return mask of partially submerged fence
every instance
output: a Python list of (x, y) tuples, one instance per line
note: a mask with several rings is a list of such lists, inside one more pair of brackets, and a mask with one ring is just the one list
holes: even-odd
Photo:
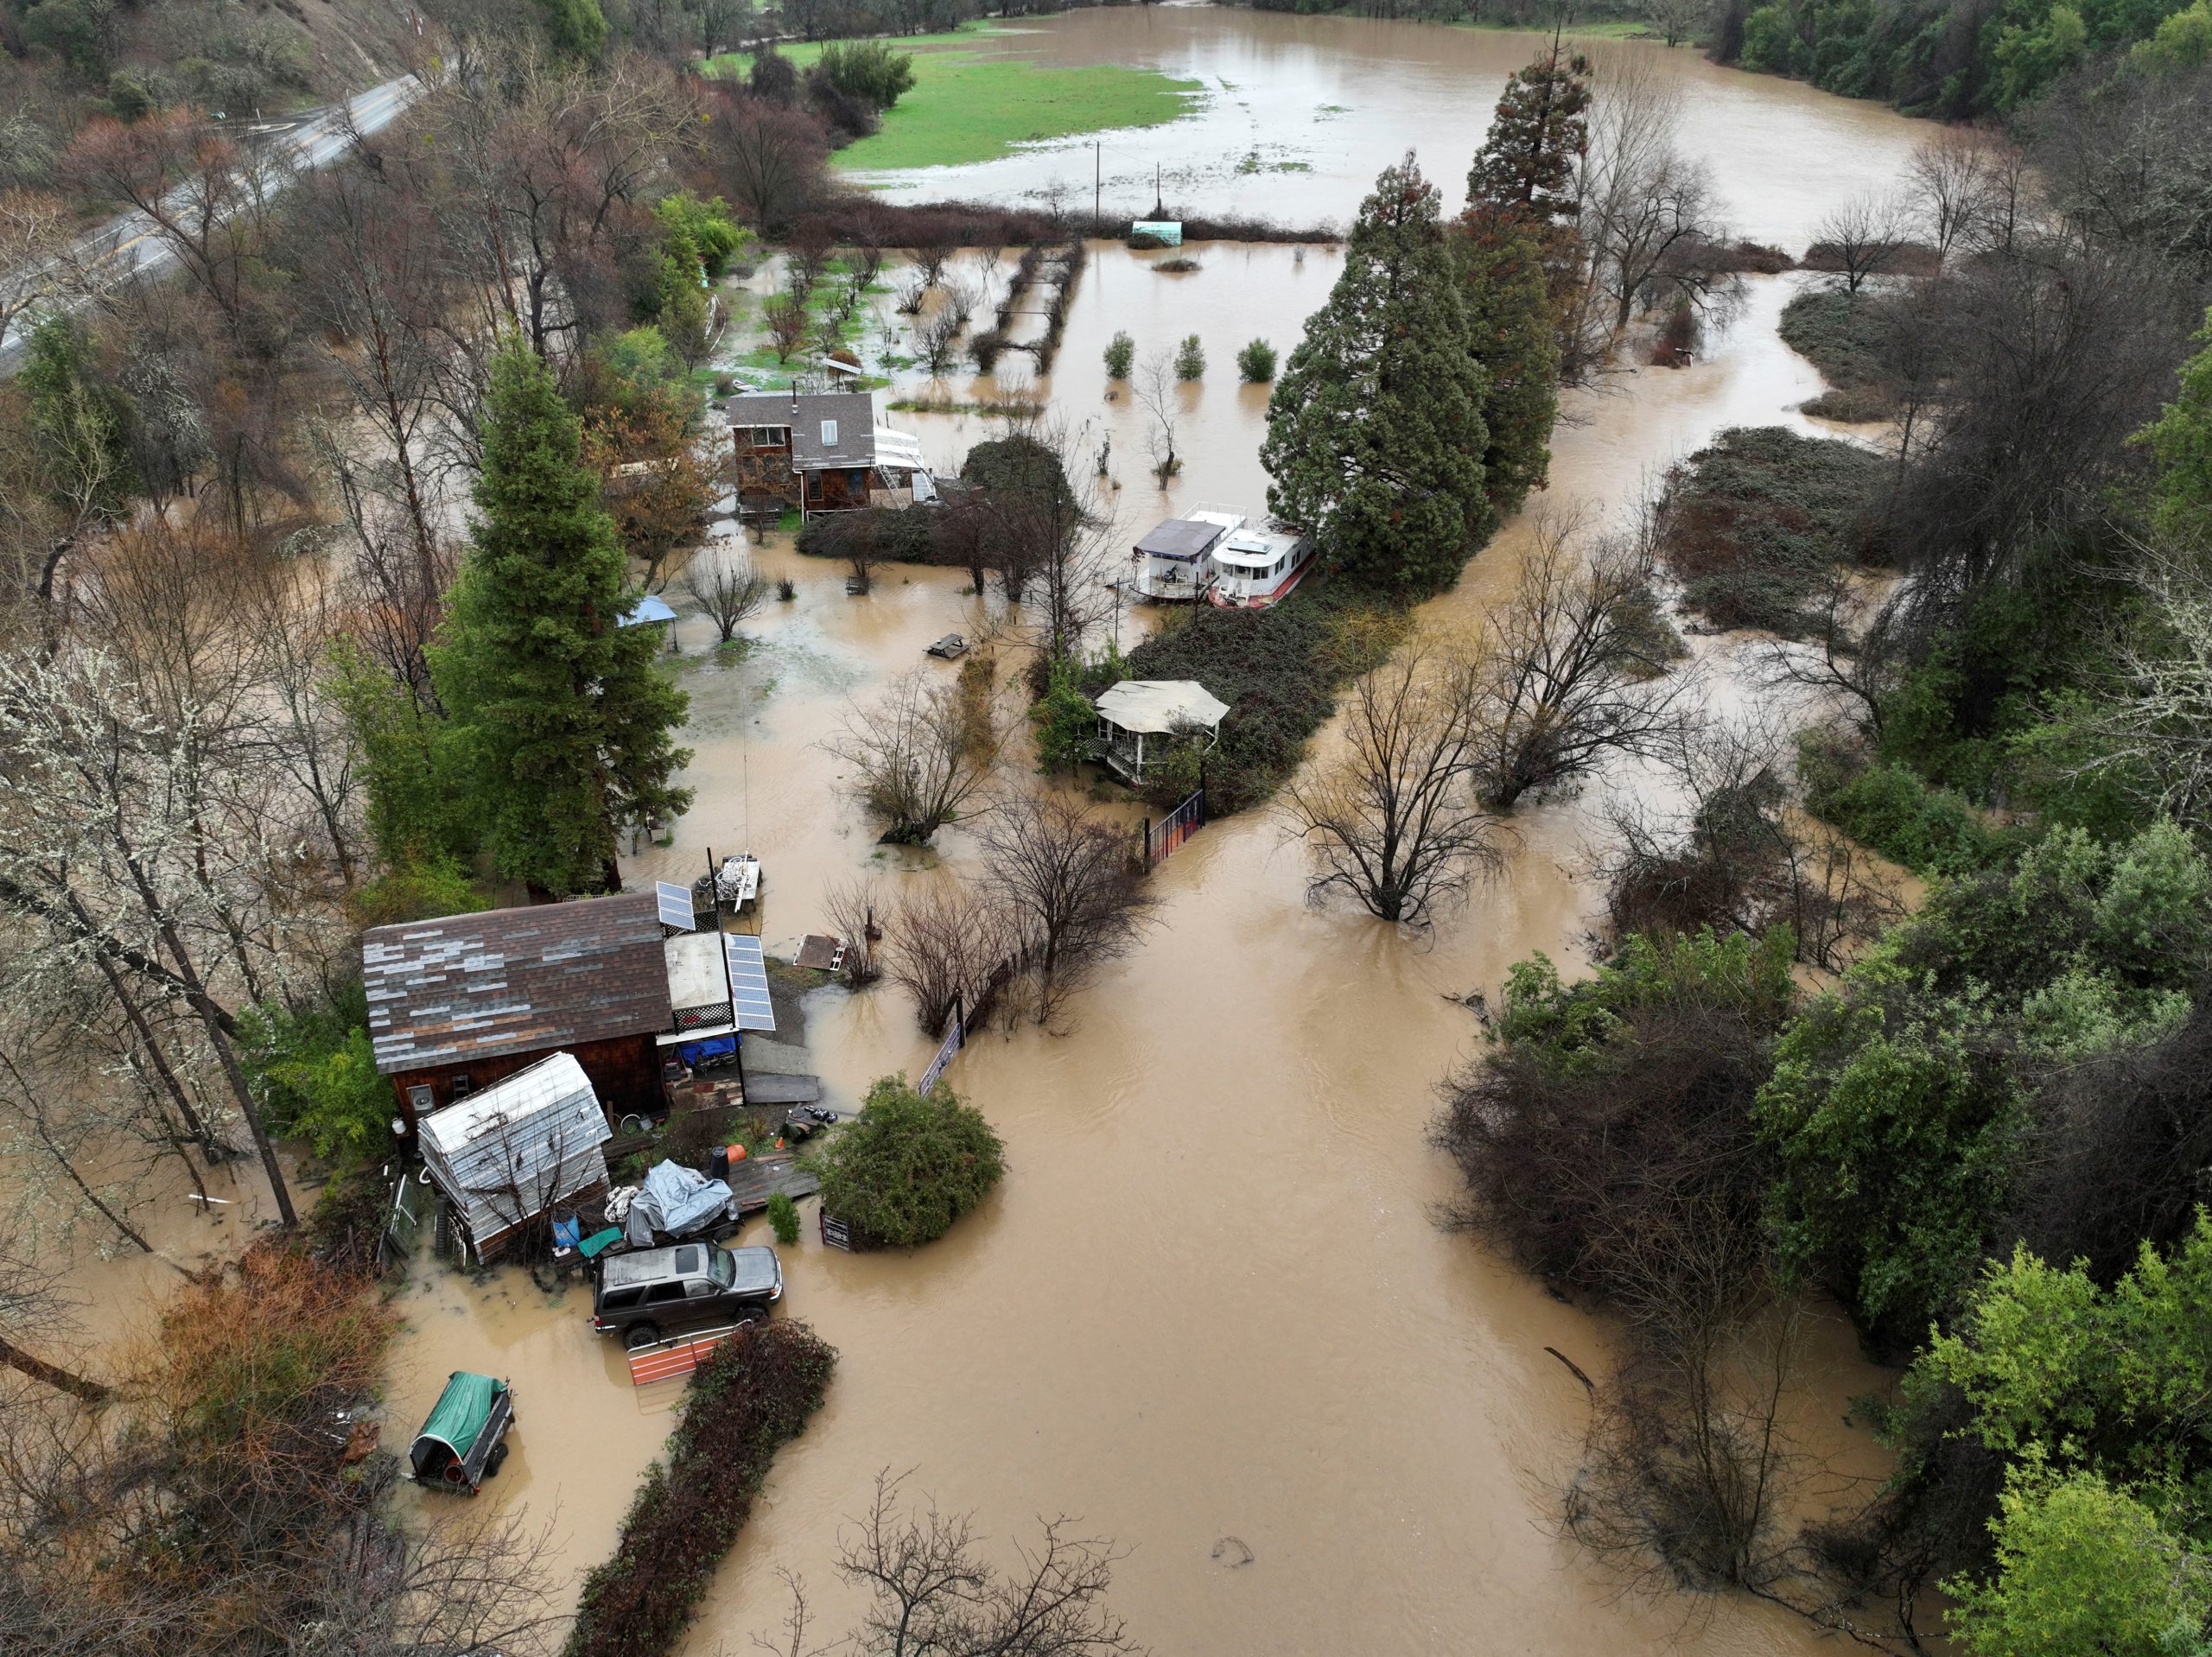
[(1185, 842), (1205, 822), (1204, 789), (1195, 791), (1156, 823), (1147, 822), (1143, 831), (1145, 858), (1147, 867), (1159, 863)]
[(937, 1084), (952, 1057), (964, 1045), (966, 1028), (961, 1001), (956, 997), (938, 1050), (918, 1083), (917, 1093), (926, 1097)]
[(709, 1329), (674, 1336), (627, 1353), (627, 1364), (634, 1387), (692, 1374), (709, 1354), (745, 1326), (741, 1324)]

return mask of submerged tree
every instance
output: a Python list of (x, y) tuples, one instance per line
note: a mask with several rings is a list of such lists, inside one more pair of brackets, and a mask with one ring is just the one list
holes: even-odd
[(1439, 197), (1410, 156), (1382, 174), (1348, 238), (1345, 265), (1326, 304), (1312, 317), (1271, 397), (1262, 458), (1272, 477), (1269, 510), (1313, 533), (1323, 551), (1364, 584), (1419, 594), (1447, 587), (1493, 525), (1481, 457), (1490, 441), (1481, 412), (1487, 387), (1484, 370), (1470, 352), (1457, 275), (1439, 222)]
[(1308, 893), (1317, 899), (1335, 888), (1348, 892), (1372, 914), (1387, 922), (1425, 926), (1439, 905), (1461, 894), (1474, 878), (1494, 872), (1503, 861), (1494, 816), (1476, 805), (1467, 779), (1478, 748), (1474, 721), (1481, 667), (1469, 661), (1437, 661), (1416, 646), (1357, 680), (1346, 716), (1344, 753), (1300, 777), (1284, 797), (1288, 820), (1315, 856)]
[(1103, 818), (1093, 807), (1071, 797), (1024, 791), (1001, 800), (981, 830), (986, 857), (983, 886), (1002, 905), (1020, 934), (1021, 948), (1035, 968), (1038, 1021), (1049, 1021), (1071, 994), (1101, 965), (1130, 949), (1147, 920), (1154, 900), (1146, 892), (1131, 832)]
[(617, 625), (630, 600), (613, 524), (598, 503), (599, 481), (580, 460), (581, 424), (562, 399), (545, 365), (518, 342), (496, 359), (482, 422), (483, 472), (474, 494), (480, 515), (450, 596), (442, 640), (432, 651), (433, 673), (460, 751), (452, 776), (466, 779), (482, 840), (503, 874), (560, 895), (613, 889), (618, 831), (626, 824), (680, 812), (691, 797), (671, 781), (690, 754), (673, 744), (688, 699), (656, 673), (654, 632)]

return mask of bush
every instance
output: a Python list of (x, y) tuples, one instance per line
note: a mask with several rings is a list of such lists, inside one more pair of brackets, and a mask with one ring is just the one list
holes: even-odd
[(899, 1075), (881, 1078), (870, 1088), (858, 1118), (839, 1132), (814, 1159), (821, 1178), (823, 1211), (845, 1221), (871, 1244), (909, 1247), (935, 1240), (980, 1203), (1005, 1171), (1001, 1141), (981, 1114), (964, 1105), (942, 1083), (925, 1099)]
[(933, 532), (942, 515), (931, 507), (872, 508), (819, 514), (808, 519), (799, 530), (795, 542), (798, 551), (808, 556), (847, 560), (858, 556), (867, 562), (892, 562), (927, 564), (942, 562)]
[(1202, 378), (1206, 368), (1206, 360), (1198, 336), (1194, 334), (1185, 337), (1179, 346), (1174, 360), (1174, 371), (1179, 381), (1195, 381)]
[(795, 1203), (786, 1192), (778, 1190), (771, 1194), (766, 1203), (766, 1216), (779, 1244), (787, 1248), (797, 1244), (800, 1235), (800, 1219)]
[(1099, 719), (1094, 704), (1080, 689), (1076, 668), (1064, 658), (1050, 663), (1045, 691), (1030, 710), (1030, 717), (1035, 727), (1039, 770), (1048, 774), (1065, 772), (1092, 753)]
[(1762, 627), (1791, 638), (1808, 631), (1807, 606), (1840, 562), (1868, 561), (1872, 547), (1861, 522), (1888, 464), (1879, 455), (1839, 440), (1805, 438), (1782, 428), (1730, 429), (1669, 472), (1659, 505), (1658, 544), (1662, 558), (1684, 585), (1683, 603), (1726, 628)]
[(1803, 290), (1785, 306), (1778, 328), (1783, 340), (1817, 368), (1831, 388), (1804, 406), (1808, 416), (1847, 422), (1869, 422), (1887, 418), (1895, 409), (1897, 395), (1884, 362), (1891, 332), (1886, 299), (1866, 290), (1854, 295), (1837, 288), (1821, 287)]
[(391, 869), (360, 886), (344, 899), (348, 917), (355, 926), (365, 930), (375, 926), (479, 911), (491, 905), (458, 861), (448, 856), (434, 856)]
[(676, 1647), (728, 1550), (738, 1537), (779, 1450), (800, 1434), (823, 1400), (836, 1363), (836, 1351), (801, 1322), (779, 1319), (753, 1324), (717, 1347), (695, 1373), (688, 1387), (682, 1420), (668, 1440), (668, 1455), (649, 1469), (609, 1559), (588, 1572), (563, 1657), (661, 1657)]
[(1109, 379), (1126, 381), (1132, 371), (1136, 346), (1133, 337), (1124, 330), (1116, 333), (1104, 351), (1104, 362)]
[[(2101, 1166), (2096, 1147), (2063, 1121), (2028, 1109), (2038, 1077), (2110, 1053), (2139, 1052), (2146, 1071), (2160, 1063), (2149, 1044), (2186, 1037), (2192, 988), (2212, 958), (2212, 864), (2170, 822), (2109, 847), (2077, 830), (2056, 830), (2020, 854), (2016, 867), (1988, 869), (1937, 886), (1919, 913), (1894, 929), (1785, 1032), (1756, 1114), (1779, 1165), (1772, 1213), (1783, 1260), (1824, 1282), (1878, 1339), (1904, 1349), (1947, 1311), (2018, 1209), (2019, 1169), (2076, 1146), (2077, 1170)], [(2120, 1176), (2115, 1193), (2139, 1228), (2148, 1222), (2155, 1181)], [(2062, 1228), (2076, 1223), (2046, 1196), (2035, 1202)], [(2098, 1098), (2097, 1117), (2118, 1116), (2129, 1101)], [(2138, 1106), (2174, 1096), (2170, 1076)]]
[(1852, 757), (1814, 738), (1800, 741), (1800, 768), (1808, 809), (1866, 846), (1922, 875), (1959, 875), (1993, 867), (2018, 849), (2018, 837), (1986, 826), (1959, 795), (1930, 785), (1906, 766), (1895, 763), (1855, 764)]
[(395, 1103), (391, 1085), (378, 1070), (367, 1029), (365, 1004), (356, 984), (345, 994), (344, 1002), (296, 1009), (270, 1000), (247, 1009), (240, 1017), (239, 1054), (250, 1082), (276, 1132), (306, 1139), (319, 1157), (361, 1160), (379, 1155), (389, 1147)]
[(1264, 384), (1274, 380), (1278, 359), (1275, 349), (1264, 340), (1255, 339), (1241, 349), (1236, 359), (1240, 378), (1244, 384)]
[(879, 111), (890, 109), (915, 83), (912, 54), (894, 51), (880, 40), (830, 41), (823, 46), (815, 67), (829, 83), (845, 94), (862, 99)]
[(678, 191), (661, 199), (654, 209), (668, 234), (684, 238), (697, 255), (708, 277), (718, 279), (728, 272), (731, 260), (750, 235), (734, 221), (727, 205), (719, 196), (703, 202), (689, 191)]
[(1542, 955), (1511, 968), (1494, 1035), (1498, 1047), (1450, 1080), (1433, 1140), (1459, 1164), (1468, 1194), (1460, 1217), (1543, 1277), (1621, 1301), (1648, 1287), (1655, 1269), (1651, 1251), (1681, 1241), (1686, 1228), (1748, 1260), (1762, 1251), (1760, 1191), (1767, 1165), (1753, 1136), (1748, 1112), (1768, 1069), (1771, 1040), (1793, 1004), (1789, 937), (1780, 930), (1766, 938), (1631, 935), (1595, 977), (1566, 986)]

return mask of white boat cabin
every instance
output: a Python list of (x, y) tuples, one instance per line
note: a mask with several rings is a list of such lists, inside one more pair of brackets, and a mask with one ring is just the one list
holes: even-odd
[(1212, 551), (1224, 536), (1243, 527), (1244, 515), (1225, 507), (1199, 506), (1180, 517), (1165, 519), (1135, 543), (1132, 557), (1132, 586), (1139, 598), (1162, 602), (1188, 602), (1204, 597), (1214, 575)]
[(1284, 596), (1306, 571), (1312, 554), (1311, 543), (1301, 536), (1285, 531), (1245, 527), (1226, 534), (1212, 550), (1213, 575), (1206, 594), (1211, 603), (1228, 607), (1265, 607)]

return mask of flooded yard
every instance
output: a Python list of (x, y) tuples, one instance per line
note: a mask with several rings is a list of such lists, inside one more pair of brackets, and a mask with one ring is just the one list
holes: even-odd
[[(842, 1631), (856, 1602), (830, 1569), (836, 1531), (890, 1468), (1005, 1547), (1059, 1512), (1130, 1549), (1112, 1596), (1135, 1635), (1160, 1652), (1587, 1651), (1674, 1644), (1716, 1654), (1804, 1651), (1814, 1631), (1771, 1608), (1635, 1599), (1555, 1536), (1556, 1480), (1573, 1463), (1586, 1413), (1584, 1390), (1547, 1347), (1601, 1372), (1607, 1330), (1438, 1222), (1454, 1182), (1424, 1140), (1437, 1081), (1480, 1043), (1464, 998), (1535, 950), (1579, 963), (1599, 894), (1576, 877), (1602, 789), (1522, 811), (1509, 870), (1422, 940), (1305, 899), (1303, 857), (1265, 811), (1211, 824), (1158, 870), (1159, 925), (1072, 1005), (1065, 1031), (989, 1032), (955, 1061), (948, 1079), (1004, 1136), (1009, 1175), (984, 1208), (921, 1253), (844, 1255), (807, 1235), (785, 1254), (785, 1314), (810, 1320), (843, 1355), (827, 1406), (779, 1462), (696, 1628), (690, 1651), (742, 1650), (783, 1615), (782, 1570), (805, 1576), (821, 1634)], [(1140, 206), (1158, 161), (1183, 207), (1347, 222), (1377, 169), (1410, 146), (1452, 200), (1503, 77), (1535, 48), (1529, 35), (1236, 11), (1131, 7), (1027, 23), (989, 46), (1071, 63), (1136, 62), (1205, 79), (1215, 98), (1192, 122), (1106, 140), (1106, 200)], [(717, 652), (703, 619), (679, 623), (696, 801), (668, 846), (626, 860), (626, 880), (691, 879), (713, 848), (760, 856), (770, 953), (825, 927), (826, 890), (873, 867), (893, 880), (972, 868), (972, 846), (957, 828), (922, 857), (879, 848), (823, 744), (850, 707), (925, 662), (923, 647), (943, 632), (988, 631), (959, 571), (882, 567), (868, 596), (847, 596), (842, 567), (800, 558), (784, 534), (751, 556), (798, 594), (748, 622), (749, 651)], [(1188, 275), (1102, 244), (1081, 280), (1056, 374), (1035, 384), (1090, 456), (1106, 445), (1109, 497), (1125, 531), (1203, 500), (1260, 511), (1265, 388), (1235, 384), (1234, 352), (1254, 336), (1288, 352), (1338, 269), (1324, 247), (1194, 245)], [(512, 1377), (518, 1394), (514, 1454), (483, 1499), (551, 1527), (567, 1581), (606, 1554), (677, 1390), (632, 1391), (617, 1348), (590, 1333), (584, 1292), (549, 1295), (513, 1268), (481, 1279), (418, 1270), (386, 1410), (386, 1444), (411, 1432), (454, 1368)], [(1751, 278), (1740, 312), (1688, 369), (1627, 371), (1567, 400), (1548, 498), (1611, 518), (1663, 468), (1726, 425), (1786, 422), (1820, 382), (1774, 332), (1795, 277)], [(1837, 198), (1896, 176), (1919, 132), (1885, 111), (1710, 67), (1682, 50), (1663, 60), (1688, 83), (1684, 145), (1713, 162), (1738, 232), (1797, 250)], [(874, 1076), (924, 1066), (931, 1049), (896, 990), (811, 996), (808, 1040), (832, 1103), (849, 1108)], [(1196, 332), (1213, 365), (1181, 395), (1182, 474), (1163, 492), (1146, 472), (1146, 418), (1105, 383), (1100, 352), (1118, 329), (1151, 352)], [(1875, 1383), (1840, 1318), (1818, 1324), (1806, 1362), (1802, 1431), (1847, 1474), (1879, 1471), (1871, 1444), (1837, 1423), (1845, 1399)], [(1066, 144), (977, 166), (876, 181), (895, 197), (1020, 197), (1090, 184), (1091, 150)], [(1527, 530), (1513, 524), (1420, 618), (1444, 632), (1468, 627), (1511, 579)], [(996, 429), (982, 414), (899, 414), (943, 469)], [(893, 394), (980, 403), (1028, 383), (902, 373)]]

